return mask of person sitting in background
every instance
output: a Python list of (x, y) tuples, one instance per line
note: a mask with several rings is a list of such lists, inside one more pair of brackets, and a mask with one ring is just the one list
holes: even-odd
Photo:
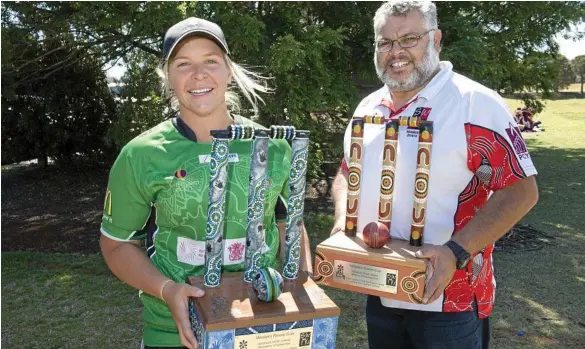
[(538, 132), (544, 130), (539, 127), (541, 123), (541, 121), (537, 121), (533, 119), (533, 109), (528, 107), (524, 107), (522, 110), (522, 116), (524, 127), (523, 131), (525, 131)]
[(518, 107), (515, 112), (514, 116), (514, 120), (520, 130), (520, 131), (524, 131), (525, 126), (523, 122), (522, 109), (519, 107)]

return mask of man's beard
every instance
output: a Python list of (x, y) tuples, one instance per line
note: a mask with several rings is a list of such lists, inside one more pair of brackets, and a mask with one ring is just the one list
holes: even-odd
[[(396, 80), (392, 78), (385, 68), (392, 69), (390, 66), (386, 66), (381, 69), (376, 62), (375, 64), (378, 77), (385, 83), (391, 91), (402, 92), (412, 91), (424, 85), (433, 75), (437, 69), (440, 61), (438, 53), (434, 46), (434, 40), (429, 40), (424, 56), (420, 64), (410, 62), (415, 65), (413, 70), (405, 80)], [(410, 57), (402, 56), (398, 58), (411, 61)], [(392, 60), (390, 58), (387, 63), (390, 64)], [(376, 56), (374, 60), (378, 60)]]

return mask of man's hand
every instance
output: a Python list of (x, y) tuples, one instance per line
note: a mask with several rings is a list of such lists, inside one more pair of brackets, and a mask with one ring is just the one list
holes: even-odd
[(337, 218), (336, 222), (335, 222), (333, 227), (330, 233), (330, 236), (337, 233), (338, 232), (342, 231), (343, 233), (345, 230), (345, 216), (340, 216), (342, 217)]
[(188, 311), (188, 297), (200, 297), (204, 296), (204, 291), (198, 288), (185, 284), (170, 282), (164, 287), (162, 295), (171, 312), (179, 333), (181, 344), (187, 348), (194, 349), (198, 349), (198, 343), (191, 328)]
[(428, 304), (437, 300), (443, 292), (450, 282), (456, 270), (456, 258), (452, 251), (447, 246), (425, 246), (414, 254), (418, 258), (428, 258), (432, 268), (432, 272), (426, 277), (428, 278), (422, 300), (423, 304)]

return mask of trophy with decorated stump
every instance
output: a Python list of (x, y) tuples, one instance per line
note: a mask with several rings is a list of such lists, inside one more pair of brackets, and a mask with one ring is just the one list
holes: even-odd
[[(413, 256), (422, 245), (424, 229), (434, 123), (415, 117), (403, 117), (398, 120), (385, 121), (383, 117), (378, 116), (352, 117), (350, 159), (349, 165), (347, 207), (345, 233), (334, 234), (316, 247), (315, 280), (320, 284), (348, 290), (417, 304), (421, 304), (426, 280), (426, 261)], [(392, 204), (398, 142), (399, 126), (417, 127), (419, 131), (416, 174), (412, 221), (410, 232), (410, 241), (390, 238), (390, 230), (392, 218)], [(378, 220), (367, 224), (361, 232), (357, 231), (360, 184), (362, 170), (364, 124), (385, 124), (385, 130), (378, 215)]]
[[(300, 271), (301, 242), (309, 139), (309, 133), (290, 126), (272, 126), (269, 130), (240, 125), (231, 125), (228, 129), (212, 131), (212, 144), (210, 158), (210, 179), (204, 275), (187, 279), (190, 284), (205, 290), (205, 297), (189, 299), (190, 322), (201, 349), (308, 348), (334, 348), (340, 310), (315, 282), (304, 272)], [(222, 273), (224, 220), (228, 178), (227, 171), (230, 142), (236, 142), (244, 139), (252, 140), (246, 238), (245, 271), (233, 273)], [(285, 240), (285, 258), (281, 275), (277, 270), (262, 265), (262, 249), (264, 242), (264, 231), (261, 227), (264, 216), (265, 186), (267, 185), (268, 145), (270, 139), (284, 139), (291, 142), (292, 148)]]

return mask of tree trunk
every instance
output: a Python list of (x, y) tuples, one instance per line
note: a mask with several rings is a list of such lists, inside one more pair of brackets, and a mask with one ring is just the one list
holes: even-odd
[(37, 160), (39, 165), (43, 167), (43, 168), (47, 168), (48, 166), (48, 159), (46, 155), (46, 154), (41, 155), (43, 156), (39, 156)]
[(582, 76), (581, 79), (581, 94), (585, 93), (584, 92), (583, 88), (585, 80), (584, 82), (584, 80)]

